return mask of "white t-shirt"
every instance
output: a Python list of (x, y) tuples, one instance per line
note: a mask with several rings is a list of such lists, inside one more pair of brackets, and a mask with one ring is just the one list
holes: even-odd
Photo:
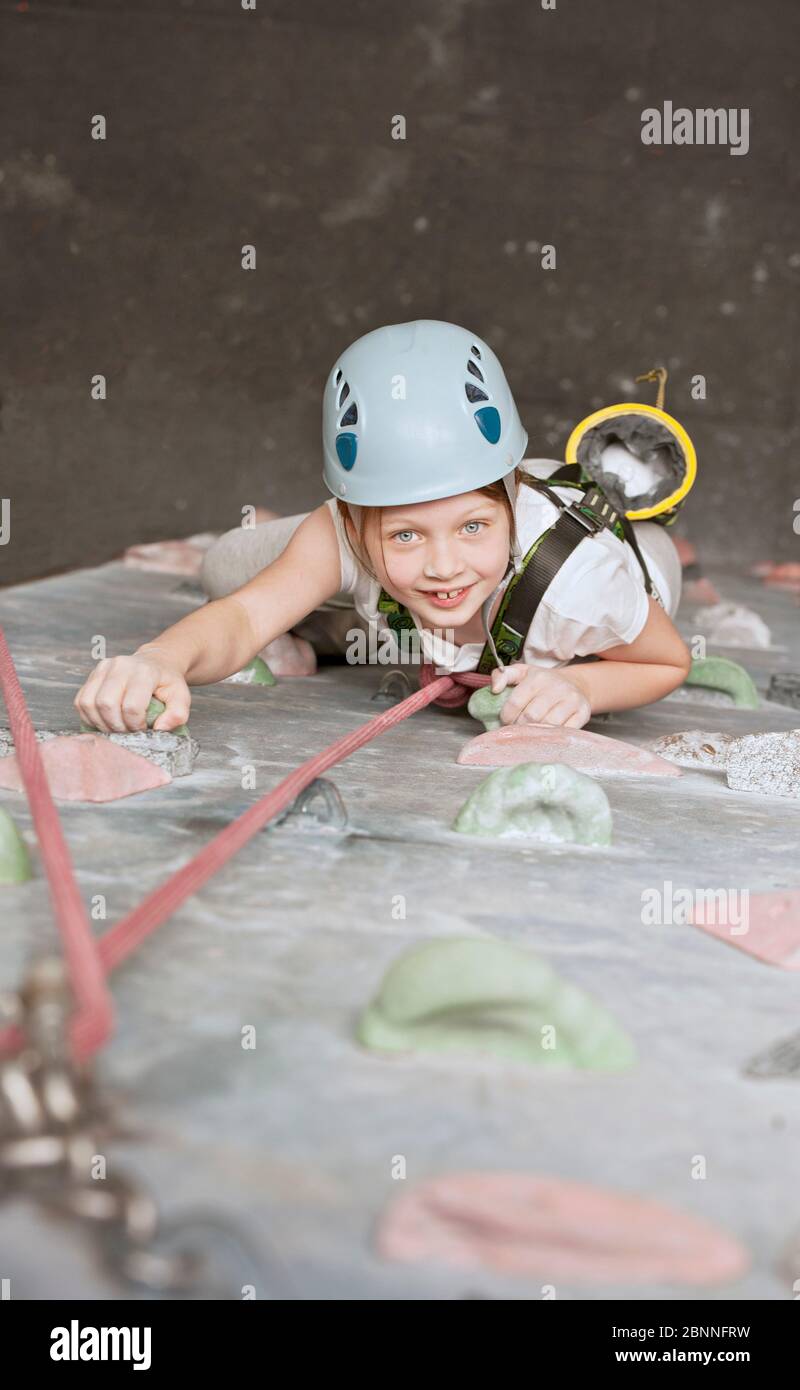
[[(649, 608), (641, 567), (632, 547), (605, 528), (581, 540), (557, 573), (539, 605), (527, 635), (520, 659), (528, 664), (555, 668), (576, 658), (634, 641), (646, 624)], [(375, 626), (381, 641), (396, 641), (377, 607), (382, 585), (357, 564), (347, 545), (334, 497), (329, 502), (339, 542), (342, 592), (351, 595), (357, 612)], [(674, 615), (680, 594), (680, 565), (673, 543), (661, 527), (651, 523), (636, 523), (637, 537), (654, 584), (667, 612)], [(543, 494), (522, 484), (517, 491), (516, 526), (523, 555), (538, 537), (558, 520), (558, 509)], [(421, 629), (419, 616), (409, 609), (420, 633), (420, 644), (425, 660), (433, 663), (438, 673), (476, 669), (484, 643), (454, 644)], [(560, 466), (558, 460), (524, 460), (522, 466), (536, 476), (546, 477)], [(572, 488), (554, 488), (555, 493), (570, 504), (579, 494)], [(666, 548), (675, 553), (675, 563)]]

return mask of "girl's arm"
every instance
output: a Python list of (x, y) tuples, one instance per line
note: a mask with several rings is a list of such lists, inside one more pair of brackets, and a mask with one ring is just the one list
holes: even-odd
[(691, 669), (691, 655), (668, 615), (653, 598), (649, 598), (649, 615), (644, 628), (634, 642), (617, 646), (599, 653), (600, 660), (595, 662), (570, 664), (560, 669), (585, 692), (593, 713), (628, 709), (654, 702), (682, 684)]
[(217, 682), (242, 669), (261, 649), (293, 627), (341, 589), (339, 546), (329, 508), (322, 504), (299, 525), (282, 554), (247, 583), (226, 597), (211, 601), (158, 636), (137, 650), (143, 654), (156, 648), (166, 660), (179, 667), (188, 684), (199, 685)]
[(193, 612), (132, 654), (99, 661), (73, 701), (83, 720), (105, 733), (144, 729), (146, 709), (153, 694), (167, 706), (154, 724), (154, 729), (170, 730), (187, 721), (191, 701), (190, 686), (217, 682), (240, 670), (264, 647), (341, 589), (339, 547), (329, 508), (322, 506), (301, 522), (282, 554), (240, 589)]
[(503, 725), (519, 720), (581, 727), (593, 714), (636, 707), (656, 701), (683, 683), (691, 667), (691, 654), (670, 619), (658, 603), (650, 597), (648, 620), (635, 642), (610, 648), (600, 653), (598, 661), (572, 663), (556, 669), (546, 669), (517, 664), (492, 674), (492, 688), (496, 693), (510, 685), (516, 686), (499, 714)]

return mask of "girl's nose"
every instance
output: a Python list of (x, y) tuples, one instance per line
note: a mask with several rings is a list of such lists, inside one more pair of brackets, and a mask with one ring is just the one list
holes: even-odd
[(457, 550), (445, 543), (438, 546), (433, 547), (425, 563), (424, 572), (427, 578), (441, 580), (450, 580), (463, 572), (463, 565)]
[(449, 582), (456, 578), (463, 572), (460, 563), (453, 562), (449, 564), (442, 562), (439, 563), (426, 565), (424, 572), (427, 578), (440, 581), (445, 581)]

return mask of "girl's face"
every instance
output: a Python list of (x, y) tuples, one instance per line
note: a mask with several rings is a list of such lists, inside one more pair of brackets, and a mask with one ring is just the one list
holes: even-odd
[(443, 613), (449, 626), (458, 627), (469, 621), (503, 578), (508, 565), (510, 540), (508, 513), (504, 504), (476, 491), (430, 502), (383, 508), (378, 524), (368, 529), (365, 539), (372, 564), (385, 590), (421, 618), (424, 626), (441, 626)]

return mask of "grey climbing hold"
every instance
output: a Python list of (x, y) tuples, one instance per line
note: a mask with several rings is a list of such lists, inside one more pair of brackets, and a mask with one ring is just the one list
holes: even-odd
[(12, 884), (26, 882), (33, 876), (27, 847), (12, 817), (4, 808), (0, 807), (0, 884)]
[(182, 735), (176, 731), (150, 730), (122, 734), (113, 733), (105, 736), (110, 741), (148, 759), (174, 778), (190, 775), (199, 752), (199, 743), (187, 733)]
[(776, 733), (756, 733), (733, 739), (728, 749), (726, 772), (729, 788), (795, 798), (800, 797), (800, 729)]
[[(146, 758), (174, 778), (191, 774), (199, 751), (199, 743), (190, 735), (178, 735), (173, 731), (156, 731), (151, 729), (122, 734), (117, 733), (103, 734), (99, 731), (87, 729), (83, 732), (92, 732), (121, 746), (138, 755)], [(44, 742), (53, 738), (74, 736), (74, 729), (63, 729), (59, 731), (35, 730), (36, 741)], [(9, 731), (0, 729), (0, 758), (14, 753), (14, 741)]]
[[(166, 705), (161, 701), (152, 697), (145, 712), (146, 728), (151, 729), (155, 721), (166, 709)], [(188, 726), (183, 724), (167, 732), (180, 736), (189, 736)], [(81, 732), (102, 733), (103, 731), (81, 721), (80, 726)]]
[(767, 700), (793, 708), (800, 709), (800, 674), (786, 673), (772, 674), (767, 694)]
[(236, 683), (260, 685), (270, 687), (277, 684), (276, 678), (262, 658), (256, 656), (239, 671), (226, 678), (222, 683)]
[(568, 842), (591, 845), (609, 845), (612, 839), (612, 815), (606, 794), (600, 784), (587, 775), (564, 764), (531, 762), (501, 768), (490, 774), (470, 796), (458, 814), (453, 828), (460, 833), (501, 838), (528, 838), (551, 843)]
[(470, 715), (478, 721), (483, 723), (487, 732), (501, 728), (500, 712), (506, 701), (512, 693), (514, 687), (508, 687), (496, 695), (489, 685), (475, 689), (468, 702), (467, 709)]
[(729, 746), (734, 740), (734, 735), (718, 732), (710, 732), (699, 730), (689, 730), (666, 735), (651, 743), (652, 751), (660, 756), (681, 766), (725, 768)]
[(800, 1031), (771, 1045), (763, 1051), (750, 1058), (743, 1068), (745, 1075), (760, 1078), (789, 1077), (800, 1077)]
[(268, 828), (277, 827), (303, 832), (325, 830), (340, 832), (347, 828), (348, 816), (344, 802), (335, 784), (325, 778), (316, 778), (298, 796), (290, 806), (270, 823)]
[(757, 690), (750, 676), (742, 666), (726, 658), (716, 656), (692, 660), (691, 669), (684, 682), (684, 686), (705, 688), (724, 693), (730, 696), (736, 707), (758, 709), (760, 702)]
[(461, 1052), (484, 1053), (541, 1066), (615, 1070), (629, 1067), (636, 1059), (634, 1044), (613, 1017), (589, 995), (556, 974), (544, 961), (528, 951), (488, 936), (427, 942), (403, 953), (387, 971), (377, 995), (358, 1022), (357, 1039), (365, 1046), (376, 1051)]
[(372, 701), (389, 705), (393, 705), (400, 702), (414, 692), (408, 674), (404, 671), (396, 669), (386, 673), (383, 677), (376, 692), (371, 697)]

